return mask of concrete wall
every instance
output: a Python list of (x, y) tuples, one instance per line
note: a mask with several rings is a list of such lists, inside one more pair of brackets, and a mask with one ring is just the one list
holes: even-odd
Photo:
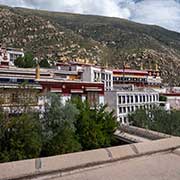
[(170, 108), (178, 110), (180, 110), (180, 96), (167, 96), (167, 103), (171, 104), (170, 105)]
[(117, 110), (118, 112), (117, 107), (117, 102), (118, 98), (117, 100), (117, 95), (115, 91), (105, 91), (105, 97), (104, 95), (105, 103), (106, 104), (108, 105), (108, 110), (110, 111), (114, 110), (115, 111), (115, 115), (118, 116), (118, 114)]
[(172, 137), (172, 136), (162, 133), (146, 129), (142, 128), (140, 128), (133, 126), (121, 125), (119, 129), (120, 131), (130, 133), (128, 134), (132, 134), (142, 137), (153, 140), (163, 139), (164, 138), (168, 138)]
[(6, 163), (0, 164), (0, 180), (14, 179), (21, 178), (27, 179), (27, 177), (34, 176), (49, 174), (48, 175), (50, 178), (52, 174), (56, 172), (60, 173), (67, 172), (71, 173), (72, 170), (76, 170), (102, 164), (109, 162), (120, 160), (127, 159), (139, 156), (151, 154), (164, 151), (168, 151), (173, 150), (180, 147), (180, 137), (172, 137), (174, 138), (169, 138), (150, 142), (146, 143), (141, 143), (109, 148), (95, 150), (75, 153), (57, 156), (29, 160)]

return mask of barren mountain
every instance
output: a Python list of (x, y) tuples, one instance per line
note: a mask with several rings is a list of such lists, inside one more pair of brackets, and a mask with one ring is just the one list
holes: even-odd
[(162, 76), (165, 82), (171, 85), (180, 85), (180, 33), (170, 31), (160, 27), (141, 24), (122, 19), (96, 16), (73, 14), (35, 10), (19, 8), (12, 8), (4, 6), (0, 6), (0, 42), (8, 46), (19, 47), (23, 47), (26, 52), (32, 52), (39, 57), (46, 57), (55, 60), (85, 59), (102, 64), (109, 64), (109, 66), (122, 68), (122, 63), (128, 63), (133, 68), (139, 68), (142, 61), (145, 68), (155, 67), (155, 62), (159, 64)]

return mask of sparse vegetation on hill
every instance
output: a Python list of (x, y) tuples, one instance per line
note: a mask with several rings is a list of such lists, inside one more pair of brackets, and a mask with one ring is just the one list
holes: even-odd
[(129, 63), (134, 68), (139, 68), (142, 61), (146, 69), (152, 65), (152, 68), (156, 62), (160, 65), (160, 69), (165, 82), (167, 82), (171, 85), (180, 85), (180, 33), (173, 32), (160, 27), (141, 24), (122, 19), (97, 16), (77, 15), (73, 14), (53, 12), (34, 10), (19, 8), (11, 8), (2, 6), (0, 9), (0, 21), (1, 25), (0, 30), (0, 41), (8, 46), (20, 47), (24, 47), (26, 51), (33, 52), (36, 57), (45, 57), (49, 59), (58, 60), (83, 59), (91, 60), (100, 64), (108, 63), (111, 67), (122, 67), (123, 62)]

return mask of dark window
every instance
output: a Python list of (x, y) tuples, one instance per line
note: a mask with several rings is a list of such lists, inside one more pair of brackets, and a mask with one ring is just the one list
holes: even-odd
[(131, 103), (133, 103), (133, 96), (131, 96)]
[(135, 101), (137, 104), (138, 100), (138, 95), (135, 95)]
[(130, 98), (131, 97), (127, 96), (127, 103), (130, 103)]
[(119, 98), (119, 104), (122, 104), (121, 97), (120, 95)]
[(123, 112), (126, 113), (126, 107), (123, 107)]
[(124, 122), (126, 125), (127, 121), (127, 118), (125, 116), (124, 118)]
[(121, 106), (119, 109), (119, 112), (120, 114), (123, 113), (123, 110)]
[(123, 103), (125, 103), (125, 96), (122, 96), (123, 101), (122, 99)]
[(102, 80), (105, 80), (105, 75), (106, 74), (102, 73)]
[(132, 106), (132, 112), (134, 112), (134, 106)]
[(145, 102), (146, 98), (145, 100), (145, 95), (143, 95), (143, 102)]
[(155, 95), (153, 95), (153, 101), (155, 101)]
[(146, 94), (147, 102), (149, 102), (149, 96), (147, 95)]

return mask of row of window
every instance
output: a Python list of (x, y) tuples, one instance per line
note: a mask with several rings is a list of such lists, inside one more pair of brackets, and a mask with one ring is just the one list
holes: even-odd
[(30, 83), (31, 84), (36, 82), (32, 79), (24, 79), (10, 78), (0, 78), (0, 83), (14, 83), (21, 84), (25, 82)]
[(121, 124), (128, 124), (129, 123), (128, 118), (129, 117), (120, 117), (119, 119)]
[(22, 55), (18, 54), (11, 54), (10, 52), (10, 61), (14, 62), (18, 57), (22, 57)]
[(110, 74), (108, 74), (102, 73), (102, 80), (111, 80), (112, 79), (112, 75)]
[(143, 82), (143, 83), (147, 82), (147, 78), (139, 78), (125, 77), (113, 77), (113, 81), (116, 81), (114, 82), (118, 81), (123, 82), (123, 81), (134, 82)]
[(135, 111), (135, 107), (133, 106), (129, 107), (131, 106), (127, 107), (119, 107), (119, 114), (127, 113), (130, 112), (134, 112)]
[(160, 82), (155, 82), (153, 83), (148, 83), (148, 85), (153, 86), (158, 86), (162, 83)]
[(26, 91), (24, 90), (20, 90), (22, 91), (14, 92), (1, 92), (0, 95), (0, 103), (5, 104), (26, 104), (24, 103), (33, 104), (38, 104), (38, 97), (35, 92), (31, 92), (26, 90)]
[[(101, 75), (101, 79), (107, 81), (111, 81), (112, 76), (113, 75), (109, 74), (102, 73)], [(100, 80), (100, 73), (98, 72), (94, 72), (94, 78), (95, 82), (96, 80)]]
[(134, 103), (150, 102), (153, 102), (158, 101), (158, 95), (154, 95), (156, 94), (152, 95), (130, 95), (124, 96), (126, 95), (120, 96), (119, 95), (118, 102), (119, 104)]
[(110, 81), (103, 81), (104, 84), (106, 88), (109, 87), (113, 86), (112, 85), (112, 82)]
[(138, 109), (151, 109), (157, 105), (153, 104), (148, 104), (150, 105), (138, 106), (133, 106), (123, 107), (119, 107), (119, 114), (124, 114), (133, 112), (137, 110)]

